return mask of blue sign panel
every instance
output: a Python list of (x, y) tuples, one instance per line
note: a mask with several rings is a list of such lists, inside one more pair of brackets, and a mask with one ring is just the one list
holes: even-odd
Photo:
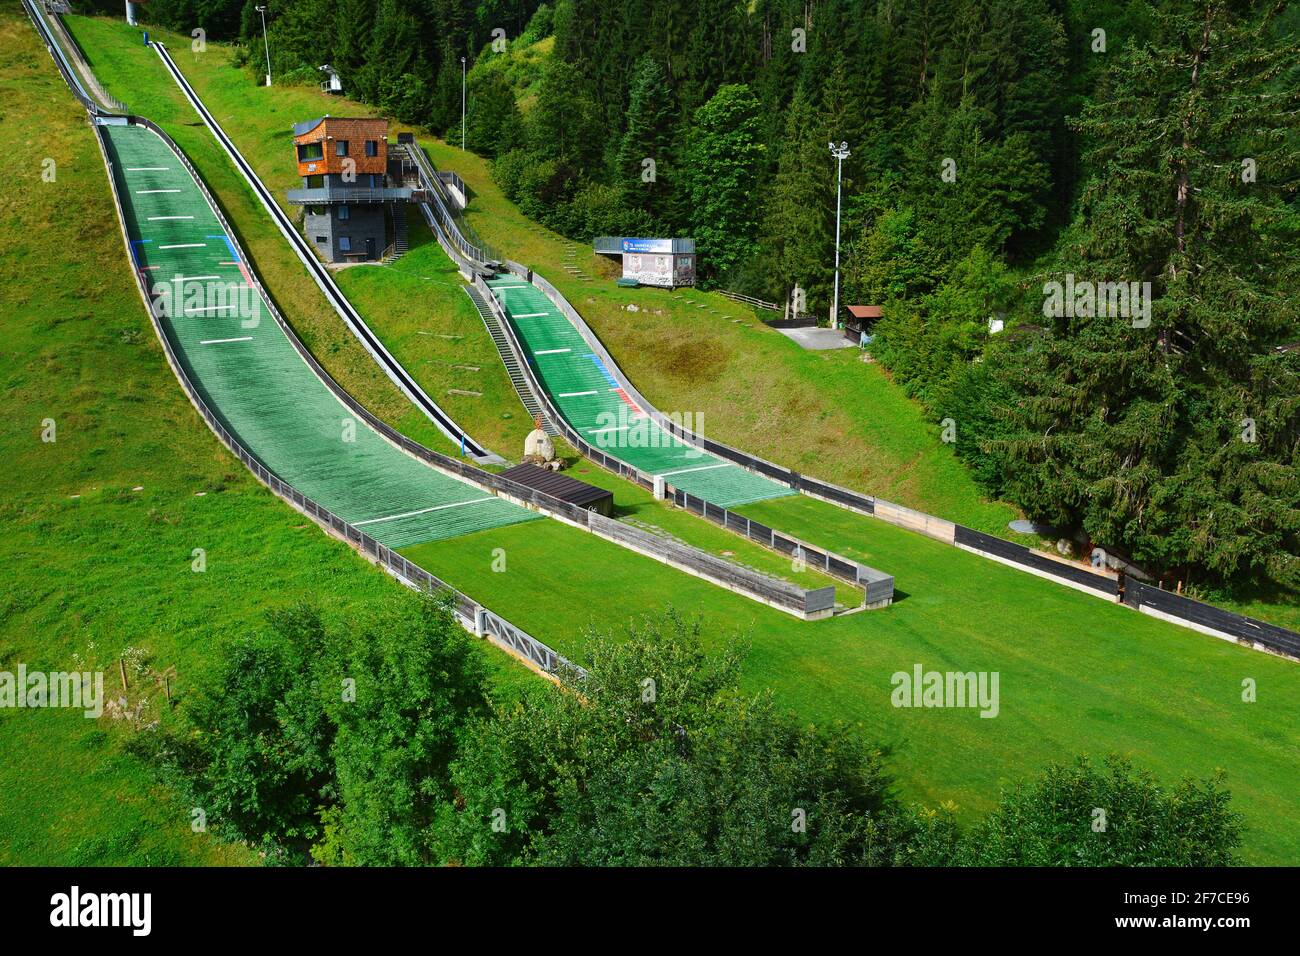
[(626, 253), (650, 253), (667, 254), (672, 252), (672, 239), (623, 238), (622, 243), (622, 250)]

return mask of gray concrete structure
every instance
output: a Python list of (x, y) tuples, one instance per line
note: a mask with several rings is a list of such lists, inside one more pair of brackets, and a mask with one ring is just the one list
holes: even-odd
[(304, 205), (304, 235), (321, 256), (328, 262), (344, 262), (353, 259), (372, 261), (380, 258), (386, 247), (386, 221), (385, 208), (382, 203), (352, 203), (338, 202), (328, 204)]

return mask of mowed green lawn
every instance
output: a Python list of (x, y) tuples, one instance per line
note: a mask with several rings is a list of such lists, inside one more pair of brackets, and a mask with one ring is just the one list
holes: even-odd
[[(1300, 861), (1295, 779), (1298, 670), (1292, 664), (1173, 627), (870, 520), (802, 498), (745, 509), (760, 519), (766, 506), (783, 509), (766, 520), (896, 574), (902, 599), (891, 609), (807, 625), (648, 562), (614, 562), (612, 546), (588, 537), (581, 551), (562, 540), (570, 529), (549, 525), (497, 530), (462, 540), (458, 549), (413, 549), (411, 556), (566, 653), (579, 651), (583, 626), (609, 626), (672, 601), (687, 613), (702, 613), (716, 642), (741, 627), (752, 627), (754, 648), (746, 676), (753, 686), (772, 685), (784, 701), (811, 719), (855, 718), (894, 751), (893, 769), (905, 795), (930, 802), (952, 798), (971, 812), (988, 807), (1000, 785), (1076, 752), (1126, 751), (1167, 779), (1222, 768), (1248, 823), (1247, 854), (1254, 863)], [(262, 90), (206, 55), (179, 59), (223, 122), (235, 115), (245, 120), (229, 131), (256, 157), (257, 123), (283, 98), (298, 119), (325, 111), (323, 98), (311, 90)], [(970, 711), (898, 710), (889, 706), (890, 675), (918, 663), (928, 669), (997, 670), (1001, 675), (1001, 713), (988, 721)], [(1241, 681), (1249, 676), (1261, 688), (1257, 704), (1241, 702)], [(493, 572), (490, 557), (497, 546), (506, 551), (507, 572)]]
[[(968, 815), (988, 808), (1000, 787), (1074, 753), (1125, 753), (1167, 780), (1224, 770), (1236, 804), (1247, 816), (1246, 856), (1253, 862), (1295, 863), (1300, 857), (1296, 778), (1300, 675), (1293, 663), (1188, 632), (982, 559), (877, 523), (865, 538), (857, 527), (830, 527), (828, 542), (885, 567), (908, 566), (893, 607), (808, 624), (654, 565), (641, 569), (619, 560), (615, 546), (593, 539), (581, 553), (563, 542), (569, 530), (552, 524), (498, 529), (460, 539), (457, 551), (419, 545), (404, 552), (567, 655), (580, 657), (584, 632), (673, 606), (704, 621), (707, 640), (716, 646), (742, 628), (753, 642), (744, 677), (751, 688), (774, 687), (781, 701), (812, 721), (859, 721), (868, 737), (885, 745), (902, 794), (927, 803), (954, 800)], [(983, 719), (974, 710), (898, 709), (891, 706), (891, 675), (920, 663), (926, 670), (995, 671), (1000, 675), (1000, 713)], [(756, 517), (774, 520), (780, 502), (746, 507)], [(1256, 681), (1258, 702), (1242, 702), (1242, 680)], [(505, 554), (505, 572), (492, 569), (497, 548)], [(825, 521), (850, 515), (832, 508)], [(587, 590), (575, 601), (574, 581)]]

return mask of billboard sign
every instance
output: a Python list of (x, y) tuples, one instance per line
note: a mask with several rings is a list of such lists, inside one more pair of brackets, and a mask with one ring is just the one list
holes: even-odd
[(622, 238), (622, 252), (629, 253), (671, 254), (673, 250), (672, 239)]

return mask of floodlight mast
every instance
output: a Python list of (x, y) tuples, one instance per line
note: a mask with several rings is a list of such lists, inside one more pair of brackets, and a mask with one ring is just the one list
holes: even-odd
[(841, 212), (842, 168), (843, 161), (851, 155), (847, 142), (842, 141), (838, 147), (832, 142), (828, 144), (831, 154), (837, 161), (836, 237), (835, 248), (834, 290), (831, 320), (831, 328), (839, 329), (839, 289), (840, 267), (840, 234)]
[(254, 8), (261, 15), (264, 37), (264, 43), (267, 67), (266, 74), (266, 86), (270, 87), (272, 84), (271, 63), (269, 55), (269, 42), (265, 17), (265, 13), (267, 9), (267, 5), (258, 5)]

